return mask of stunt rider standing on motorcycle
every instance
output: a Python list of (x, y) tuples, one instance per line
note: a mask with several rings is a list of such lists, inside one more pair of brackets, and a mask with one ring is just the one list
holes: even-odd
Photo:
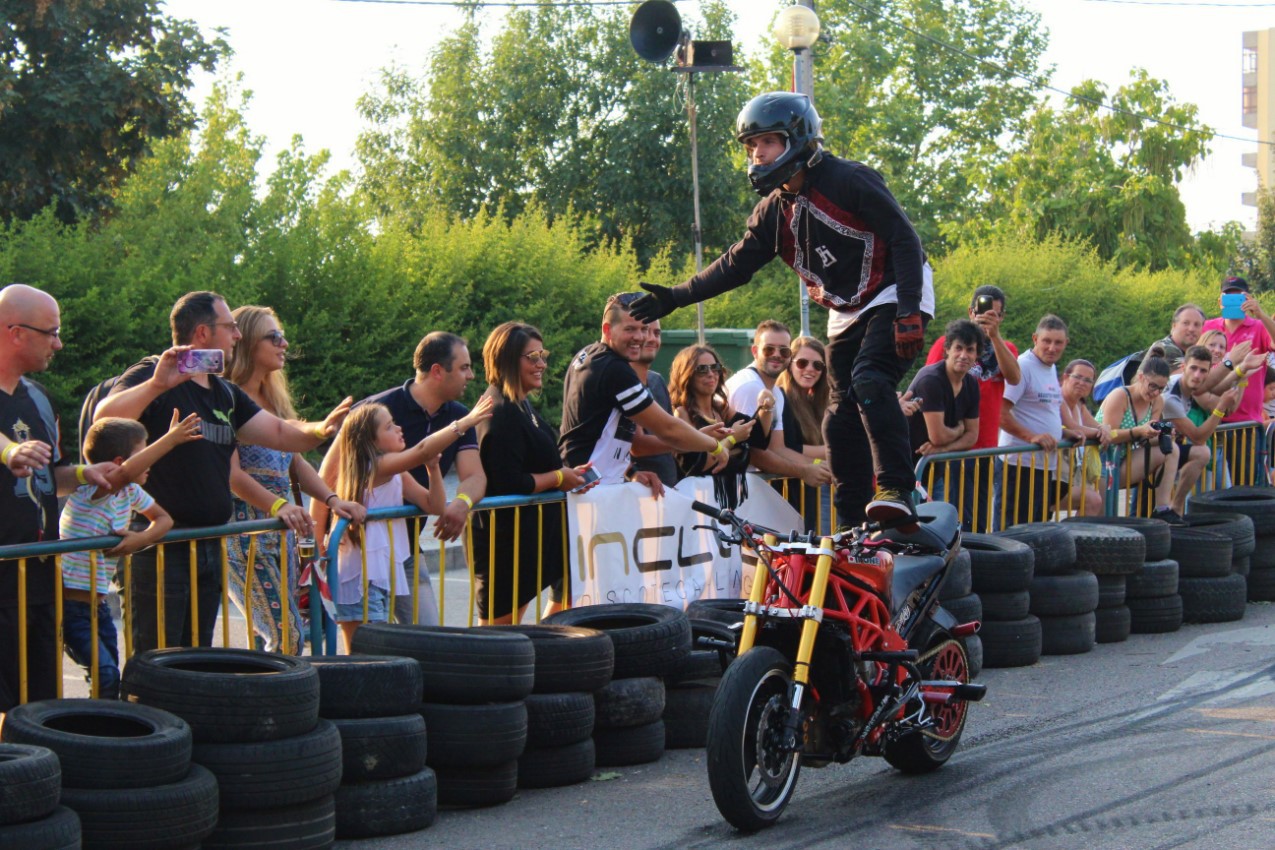
[[(829, 309), (828, 336), (832, 402), (822, 425), (837, 486), (834, 502), (842, 527), (860, 524), (866, 516), (876, 521), (898, 520), (914, 514), (911, 498), (915, 485), (907, 423), (896, 399), (896, 387), (923, 346), (925, 326), (935, 313), (932, 277), (918, 235), (878, 172), (860, 163), (832, 156), (822, 150), (821, 121), (807, 95), (774, 91), (749, 100), (737, 118), (736, 136), (746, 149), (751, 186), (763, 197), (748, 220), (745, 235), (705, 270), (677, 288), (641, 283), (648, 293), (633, 304), (631, 314), (646, 322), (745, 284), (776, 255), (798, 273), (814, 301)], [(877, 489), (873, 497), (872, 477), (875, 470)]]

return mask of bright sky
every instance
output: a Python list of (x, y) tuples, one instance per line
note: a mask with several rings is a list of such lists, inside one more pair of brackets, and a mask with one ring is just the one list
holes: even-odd
[[(414, 69), (422, 68), (432, 46), (462, 19), (460, 12), (448, 6), (398, 5), (332, 0), (166, 0), (170, 14), (195, 20), (206, 28), (225, 27), (236, 54), (230, 67), (242, 72), (254, 98), (247, 120), (253, 131), (268, 138), (268, 160), (296, 134), (302, 134), (309, 150), (330, 149), (335, 167), (351, 167), (354, 142), (360, 128), (354, 102), (375, 83), (380, 68), (394, 61)], [(1056, 67), (1052, 84), (1066, 90), (1084, 78), (1098, 78), (1114, 88), (1127, 80), (1129, 69), (1144, 66), (1152, 76), (1166, 79), (1175, 99), (1199, 105), (1201, 120), (1220, 133), (1254, 141), (1256, 134), (1241, 124), (1241, 36), (1245, 30), (1275, 27), (1275, 3), (1235, 0), (1192, 3), (1185, 0), (1019, 0), (1040, 14), (1051, 35), (1046, 61)], [(1190, 225), (1197, 230), (1237, 219), (1252, 228), (1256, 212), (1241, 204), (1240, 193), (1256, 188), (1255, 171), (1241, 167), (1241, 154), (1256, 150), (1256, 143), (1216, 138), (1211, 154), (1181, 186)], [(763, 37), (774, 12), (790, 3), (785, 0), (727, 0), (740, 18), (740, 41), (755, 46)], [(678, 7), (688, 16), (696, 0), (683, 0)], [(480, 13), (493, 22), (501, 12), (493, 9)], [(211, 84), (205, 79), (196, 95), (201, 100)]]

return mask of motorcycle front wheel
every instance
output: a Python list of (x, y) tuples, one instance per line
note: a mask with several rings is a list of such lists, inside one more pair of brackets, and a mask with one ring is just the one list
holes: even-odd
[(723, 676), (710, 713), (706, 744), (707, 765), (710, 786), (715, 803), (725, 819), (740, 830), (754, 831), (773, 825), (782, 814), (794, 792), (800, 769), (800, 753), (787, 751), (780, 745), (788, 712), (792, 665), (776, 648), (755, 647), (734, 661)]

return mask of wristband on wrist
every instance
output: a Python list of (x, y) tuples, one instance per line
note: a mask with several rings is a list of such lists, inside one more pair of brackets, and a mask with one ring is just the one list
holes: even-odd
[(725, 450), (723, 444), (719, 441), (716, 445), (715, 449), (709, 452), (709, 455), (714, 457), (718, 456)]
[(450, 423), (451, 430), (456, 434), (457, 438), (463, 437), (464, 433), (461, 429), (456, 421)]
[(812, 465), (819, 465), (823, 463), (823, 459), (821, 458), (816, 458), (812, 460)]
[(458, 492), (455, 498), (462, 501), (466, 504), (469, 509), (473, 509), (473, 501), (467, 494)]
[(555, 477), (555, 487), (560, 489), (564, 482), (564, 475), (563, 470), (560, 468), (554, 471)]
[(280, 497), (275, 500), (269, 511), (269, 517), (275, 517), (284, 506), (288, 504), (288, 499)]
[(338, 494), (332, 493), (323, 500), (325, 506), (331, 507), (331, 501), (338, 498)]
[(725, 441), (728, 445), (728, 447), (734, 447), (738, 442), (734, 435), (732, 434), (726, 437)]
[(1241, 366), (1236, 366), (1234, 370), (1234, 374), (1235, 374), (1237, 378), (1242, 378), (1245, 376), (1245, 372)]
[(1212, 411), (1212, 415), (1220, 419), (1225, 417), (1226, 414), (1220, 409), (1215, 409)]
[(325, 440), (327, 437), (326, 427), (320, 423), (312, 423), (307, 426), (306, 430), (315, 438), (321, 441)]
[(79, 484), (83, 485), (88, 483), (84, 475), (85, 465), (77, 465), (74, 467), (76, 480)]
[(16, 451), (18, 447), (18, 443), (9, 443), (0, 453), (0, 462), (7, 466), (12, 456)]

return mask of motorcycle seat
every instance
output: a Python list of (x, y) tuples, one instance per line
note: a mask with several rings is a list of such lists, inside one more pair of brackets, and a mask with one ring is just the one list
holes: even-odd
[(947, 502), (931, 502), (919, 505), (916, 510), (918, 517), (922, 520), (913, 531), (907, 532), (897, 528), (875, 533), (872, 538), (888, 540), (892, 543), (915, 546), (928, 553), (943, 554), (955, 544), (959, 531), (958, 515), (955, 507)]
[(892, 588), (892, 606), (897, 612), (897, 607), (905, 600), (913, 590), (944, 569), (946, 563), (941, 556), (928, 555), (895, 555)]

